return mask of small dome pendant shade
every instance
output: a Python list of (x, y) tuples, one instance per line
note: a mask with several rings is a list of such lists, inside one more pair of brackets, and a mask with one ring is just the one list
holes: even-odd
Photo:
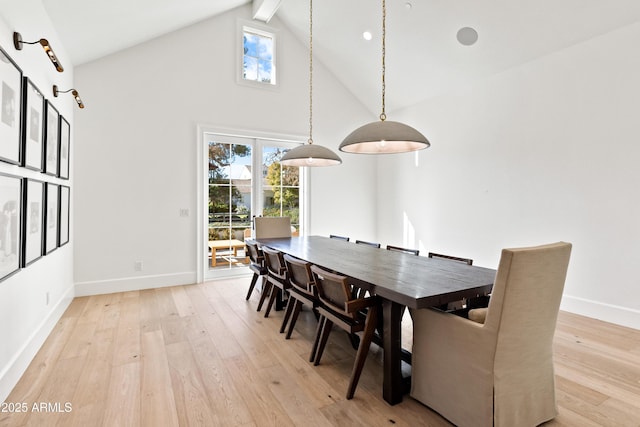
[(280, 161), (281, 165), (304, 167), (313, 166), (317, 167), (338, 165), (342, 163), (341, 158), (328, 148), (318, 145), (308, 143), (294, 148), (286, 152)]
[(344, 152), (364, 154), (399, 153), (416, 151), (427, 148), (431, 145), (427, 138), (415, 129), (402, 123), (393, 121), (382, 120), (369, 123), (358, 128), (348, 135), (339, 146), (339, 150)]

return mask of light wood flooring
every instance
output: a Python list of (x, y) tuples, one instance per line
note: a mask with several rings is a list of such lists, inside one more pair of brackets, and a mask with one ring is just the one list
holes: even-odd
[[(255, 311), (259, 295), (255, 293), (248, 302), (243, 299), (250, 280), (246, 277), (194, 285), (76, 298), (61, 319), (5, 403), (27, 403), (27, 412), (0, 412), (0, 426), (275, 426), (449, 426), (448, 422), (407, 395), (401, 404), (390, 406), (381, 398), (382, 378), (382, 351), (373, 344), (353, 401), (344, 398), (355, 353), (342, 330), (333, 331), (320, 366), (314, 368), (308, 359), (316, 322), (311, 312), (304, 310), (290, 341), (278, 333), (283, 312), (273, 312), (268, 319)], [(559, 416), (544, 426), (640, 426), (640, 332), (567, 313), (561, 313), (555, 339), (555, 359)], [(406, 345), (410, 345), (410, 322), (407, 318), (405, 333)], [(43, 412), (34, 412), (33, 403), (48, 405)]]

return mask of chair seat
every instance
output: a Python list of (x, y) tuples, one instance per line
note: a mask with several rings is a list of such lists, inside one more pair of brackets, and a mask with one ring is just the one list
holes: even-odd
[[(361, 332), (364, 328), (366, 317), (360, 313), (357, 314), (357, 320), (352, 319), (329, 308), (325, 306), (321, 306), (317, 309), (321, 315), (326, 317), (332, 320), (332, 322), (348, 332), (351, 333)], [(366, 314), (366, 310), (364, 313)]]
[(252, 264), (249, 265), (249, 269), (255, 273), (259, 275), (266, 275), (268, 271), (267, 271), (266, 267), (252, 263)]

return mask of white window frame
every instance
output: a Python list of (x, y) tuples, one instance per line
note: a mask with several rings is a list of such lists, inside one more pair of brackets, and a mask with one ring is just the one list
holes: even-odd
[[(212, 134), (220, 137), (241, 138), (248, 141), (252, 139), (252, 215), (261, 215), (264, 203), (262, 191), (255, 191), (256, 179), (262, 181), (262, 161), (263, 153), (262, 149), (263, 145), (288, 147), (292, 148), (305, 142), (307, 137), (299, 135), (291, 135), (248, 130), (221, 128), (208, 125), (197, 125), (197, 178), (196, 189), (198, 194), (196, 219), (197, 223), (196, 274), (197, 283), (217, 277), (225, 277), (237, 275), (244, 275), (249, 272), (248, 268), (237, 268), (210, 271), (206, 261), (206, 256), (208, 249), (208, 199), (209, 195), (208, 186), (208, 167), (209, 151), (208, 142)], [(308, 229), (309, 216), (310, 178), (307, 168), (302, 167), (300, 171), (300, 235), (305, 234)]]
[[(236, 49), (237, 55), (237, 62), (236, 83), (250, 87), (275, 90), (273, 89), (279, 89), (279, 84), (280, 78), (278, 64), (278, 30), (274, 28), (251, 21), (243, 20), (238, 20), (237, 31), (237, 35), (236, 39), (238, 44)], [(252, 32), (257, 34), (267, 36), (273, 38), (272, 82), (268, 83), (244, 79), (243, 74), (244, 68), (243, 64), (244, 58), (244, 48), (243, 37), (245, 31)]]

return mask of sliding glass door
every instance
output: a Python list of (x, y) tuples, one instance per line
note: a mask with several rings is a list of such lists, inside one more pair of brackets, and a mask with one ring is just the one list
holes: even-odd
[(207, 199), (205, 203), (207, 220), (206, 240), (207, 244), (205, 278), (210, 278), (240, 273), (248, 266), (248, 259), (243, 240), (252, 236), (253, 216), (290, 216), (294, 234), (299, 234), (304, 221), (304, 170), (297, 167), (288, 167), (280, 165), (280, 160), (286, 151), (296, 145), (287, 140), (255, 138), (209, 133), (204, 133), (204, 141), (208, 153), (207, 166)]

